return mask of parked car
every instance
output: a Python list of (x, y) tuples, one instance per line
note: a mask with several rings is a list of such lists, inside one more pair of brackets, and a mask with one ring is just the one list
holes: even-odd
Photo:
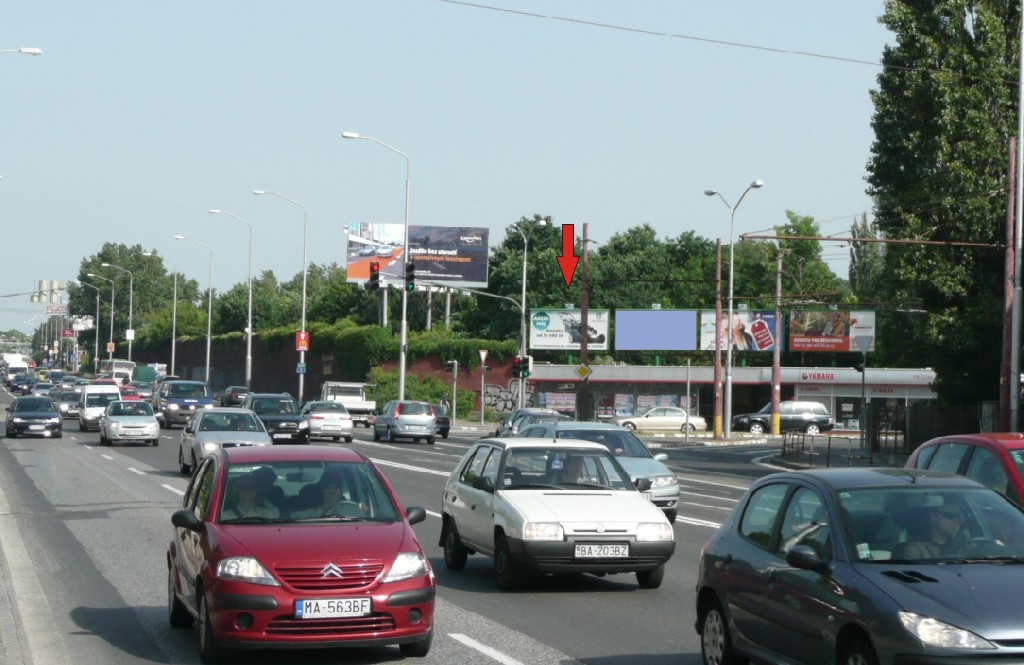
[(327, 401), (309, 401), (302, 407), (301, 414), (308, 424), (309, 439), (316, 437), (327, 438), (340, 441), (343, 437), (346, 443), (351, 443), (353, 439), (354, 422), (346, 407), (341, 402)]
[[(812, 435), (834, 429), (834, 420), (823, 403), (810, 401), (781, 401), (780, 406), (780, 431), (803, 431)], [(747, 431), (753, 434), (761, 434), (770, 430), (772, 406), (769, 402), (758, 412), (732, 416), (732, 429), (736, 431)]]
[(246, 386), (236, 385), (226, 387), (220, 394), (219, 399), (220, 406), (226, 407), (233, 406), (241, 406), (245, 397), (250, 391)]
[(451, 428), (451, 418), (448, 414), (446, 409), (441, 404), (429, 404), (434, 415), (437, 432), (443, 439), (447, 439)]
[(963, 475), (999, 492), (1018, 505), (1024, 507), (1024, 478), (1021, 473), (1024, 468), (1024, 433), (979, 433), (937, 437), (922, 444), (912, 453), (906, 464), (906, 468), (926, 469)]
[(680, 492), (678, 477), (663, 462), (669, 458), (666, 453), (652, 454), (638, 437), (627, 429), (611, 423), (564, 421), (552, 421), (548, 420), (526, 425), (519, 430), (517, 438), (539, 438), (551, 441), (574, 440), (583, 440), (601, 444), (611, 452), (630, 475), (634, 484), (641, 478), (649, 478), (652, 487), (645, 494), (652, 503), (663, 511), (670, 523), (674, 523), (677, 517)]
[(670, 407), (657, 407), (650, 409), (641, 415), (618, 417), (611, 419), (612, 423), (632, 430), (657, 431), (703, 431), (707, 429), (707, 424), (704, 418), (698, 415), (690, 415), (686, 409), (668, 406)]
[(379, 441), (382, 437), (393, 443), (399, 438), (408, 439), (415, 442), (423, 440), (429, 445), (433, 445), (435, 441), (436, 429), (436, 422), (429, 403), (425, 402), (406, 400), (392, 400), (386, 404), (379, 414), (375, 418), (373, 424), (373, 441)]
[[(185, 493), (181, 509), (170, 516), (174, 529), (167, 549), (169, 621), (172, 628), (187, 629), (198, 619), (199, 658), (212, 663), (234, 647), (251, 649), (398, 646), (403, 656), (424, 657), (429, 653), (434, 630), (435, 585), (433, 571), (411, 526), (427, 518), (421, 506), (404, 509), (384, 476), (368, 458), (349, 448), (332, 446), (269, 447), (218, 449), (200, 464)], [(330, 487), (344, 499), (321, 510)], [(273, 517), (248, 516), (259, 512)]]
[(179, 438), (178, 462), (181, 473), (187, 474), (196, 469), (200, 462), (218, 449), (245, 446), (268, 446), (273, 444), (271, 437), (263, 423), (254, 412), (248, 409), (221, 407), (197, 410), (186, 423)]
[(63, 389), (65, 390), (52, 391), (49, 397), (53, 400), (55, 405), (61, 414), (62, 418), (77, 418), (79, 411), (79, 395), (72, 389)]
[(662, 512), (640, 493), (650, 490), (651, 480), (644, 478), (635, 482), (606, 447), (587, 441), (507, 439), (483, 439), (471, 447), (452, 471), (442, 494), (442, 526), (439, 544), (443, 547), (446, 566), (452, 570), (462, 570), (472, 552), (491, 557), (500, 590), (516, 589), (529, 573), (591, 573), (599, 575), (633, 572), (641, 588), (657, 588), (662, 583), (666, 564), (675, 549), (673, 528)]
[(114, 442), (141, 442), (154, 447), (159, 444), (160, 427), (150, 404), (137, 400), (120, 400), (111, 402), (99, 422), (100, 436), (100, 444), (109, 445)]
[(196, 409), (212, 408), (213, 402), (211, 390), (205, 382), (185, 380), (167, 380), (160, 383), (153, 396), (153, 409), (163, 428), (172, 428), (174, 424), (184, 424)]
[(962, 477), (908, 469), (857, 468), (786, 472), (769, 475), (755, 482), (705, 546), (699, 564), (696, 600), (696, 629), (700, 634), (705, 664), (746, 661), (816, 665), (835, 662), (839, 665), (1024, 662), (1024, 607), (1018, 598), (1024, 574), (1024, 513), (1000, 494)]
[(14, 438), (18, 436), (34, 436), (58, 438), (62, 438), (62, 417), (53, 402), (48, 396), (22, 396), (17, 398), (7, 407), (6, 422), (6, 438)]
[(286, 393), (253, 393), (249, 392), (245, 397), (241, 407), (252, 410), (263, 423), (270, 435), (274, 443), (286, 443), (309, 444), (309, 423), (303, 418), (299, 408), (294, 399)]

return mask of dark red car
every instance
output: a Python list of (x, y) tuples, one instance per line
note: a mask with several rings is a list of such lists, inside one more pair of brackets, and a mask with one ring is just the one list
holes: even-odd
[(979, 433), (977, 434), (949, 435), (929, 440), (916, 449), (905, 464), (906, 468), (926, 469), (963, 475), (999, 492), (1020, 506), (1024, 506), (1024, 433)]
[(199, 655), (204, 664), (219, 661), (226, 649), (309, 648), (398, 645), (405, 656), (425, 657), (432, 643), (435, 588), (433, 571), (411, 527), (427, 517), (423, 507), (403, 509), (386, 479), (368, 458), (348, 448), (319, 446), (219, 448), (197, 467), (183, 499), (183, 508), (171, 516), (174, 532), (167, 553), (169, 616), (171, 626), (185, 629), (198, 619)]

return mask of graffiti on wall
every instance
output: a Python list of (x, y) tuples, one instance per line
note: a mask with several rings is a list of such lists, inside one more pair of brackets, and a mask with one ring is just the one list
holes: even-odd
[[(518, 397), (520, 380), (512, 378), (505, 387), (498, 384), (484, 384), (483, 402), (484, 407), (498, 413), (508, 413), (514, 411), (518, 406)], [(533, 406), (533, 388), (528, 382), (525, 387), (524, 400), (524, 406)]]

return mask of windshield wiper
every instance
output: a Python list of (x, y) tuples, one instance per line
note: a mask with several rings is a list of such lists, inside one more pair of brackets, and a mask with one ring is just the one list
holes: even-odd
[(1024, 557), (1001, 555), (992, 555), (988, 556), (950, 559), (945, 559), (938, 562), (940, 565), (947, 564), (963, 564), (984, 563), (1007, 564), (1024, 564)]
[(577, 482), (566, 482), (561, 484), (566, 485), (573, 485), (582, 487), (611, 490), (615, 488), (598, 482), (584, 481), (579, 481)]
[(560, 490), (564, 488), (559, 486), (545, 483), (541, 483), (531, 482), (532, 483), (515, 484), (507, 486), (503, 489), (507, 490), (516, 489), (556, 489)]
[(271, 518), (259, 516), (246, 516), (234, 518), (221, 519), (220, 524), (251, 523), (280, 523), (285, 521), (277, 518)]

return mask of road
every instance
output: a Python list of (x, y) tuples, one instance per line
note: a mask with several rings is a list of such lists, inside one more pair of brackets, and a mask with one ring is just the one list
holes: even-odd
[[(199, 663), (195, 630), (170, 629), (166, 616), (166, 545), (171, 534), (170, 515), (178, 506), (187, 481), (177, 470), (177, 444), (181, 429), (163, 431), (159, 447), (99, 445), (97, 433), (79, 433), (73, 421), (66, 421), (64, 439), (0, 439), (0, 561), (7, 591), (0, 587), (0, 661), (16, 665), (96, 665), (148, 663)], [(379, 464), (405, 504), (426, 507), (429, 519), (414, 527), (434, 567), (438, 583), (437, 628), (433, 648), (423, 663), (460, 663), (632, 665), (697, 665), (701, 646), (694, 631), (693, 588), (700, 549), (754, 479), (772, 470), (751, 462), (774, 451), (771, 446), (664, 448), (683, 486), (682, 504), (675, 528), (677, 546), (661, 589), (640, 591), (633, 576), (542, 578), (515, 593), (497, 591), (490, 560), (474, 555), (461, 573), (446, 570), (438, 543), (440, 494), (447, 475), (467, 449), (484, 432), (460, 431), (434, 445), (373, 443), (367, 430), (358, 428), (352, 445)], [(382, 663), (402, 659), (397, 648), (305, 653), (298, 662)], [(268, 663), (295, 659), (292, 652), (246, 653), (236, 662)], [(19, 618), (18, 630), (10, 622), (12, 614)], [(9, 403), (11, 397), (3, 392), (0, 402)]]

